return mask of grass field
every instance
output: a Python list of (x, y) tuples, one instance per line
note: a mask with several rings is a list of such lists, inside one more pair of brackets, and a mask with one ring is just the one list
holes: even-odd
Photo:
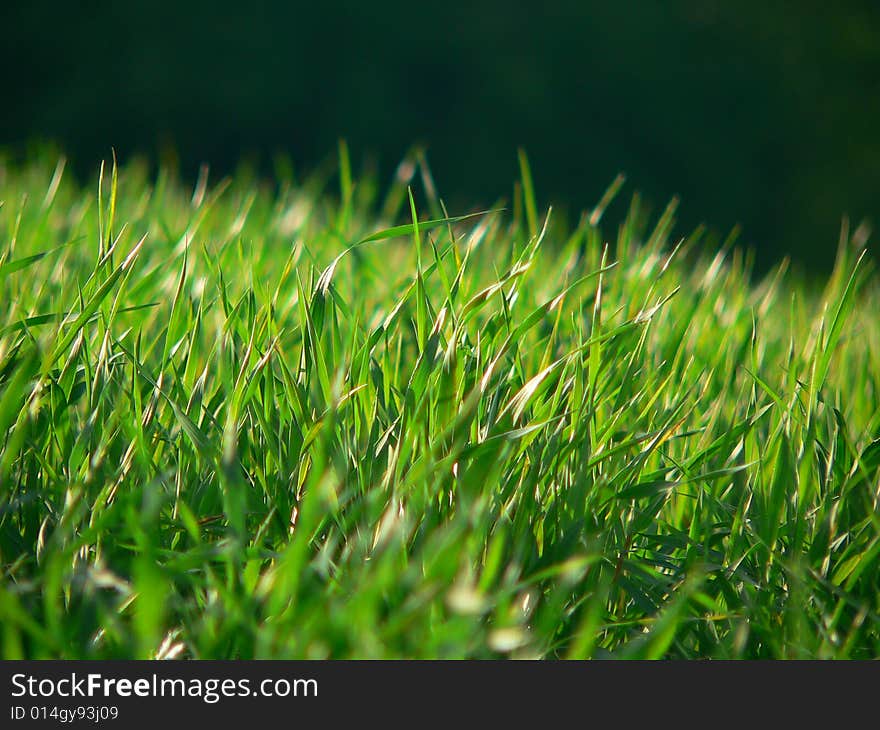
[(647, 217), (636, 200), (623, 220), (600, 220), (617, 186), (569, 227), (536, 206), (527, 163), (507, 209), (450, 219), (418, 160), (402, 164), (392, 185), (353, 179), (343, 145), (338, 171), (297, 181), (283, 164), (272, 181), (244, 170), (221, 182), (202, 175), (193, 190), (166, 170), (153, 176), (142, 162), (104, 166), (101, 178), (80, 186), (46, 155), (24, 165), (0, 160), (0, 637), (3, 657), (358, 658), (601, 658), (863, 658), (880, 656), (880, 292), (860, 230), (843, 231), (837, 265), (824, 287), (809, 287), (782, 267), (759, 280), (737, 249), (703, 247), (700, 233), (670, 241), (674, 210)]

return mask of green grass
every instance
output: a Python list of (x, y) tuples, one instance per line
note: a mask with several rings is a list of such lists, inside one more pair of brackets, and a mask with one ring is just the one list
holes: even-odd
[(718, 255), (696, 235), (670, 242), (674, 207), (650, 221), (636, 199), (614, 235), (597, 227), (614, 190), (574, 226), (559, 224), (535, 203), (527, 161), (509, 208), (449, 220), (419, 159), (404, 163), (390, 188), (353, 178), (343, 147), (341, 174), (297, 181), (280, 165), (276, 181), (263, 181), (245, 169), (216, 184), (202, 176), (193, 192), (165, 169), (152, 178), (146, 165), (105, 166), (99, 183), (80, 186), (49, 158), (0, 163), (0, 644), (5, 658), (498, 657), (876, 657), (880, 652), (880, 290), (868, 259), (859, 260), (865, 232), (843, 232), (836, 269), (821, 290), (780, 269), (756, 282), (747, 258), (729, 246)]

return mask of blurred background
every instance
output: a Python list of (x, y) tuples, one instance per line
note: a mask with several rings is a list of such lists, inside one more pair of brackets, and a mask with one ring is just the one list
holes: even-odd
[(231, 171), (244, 154), (269, 169), (273, 153), (284, 152), (305, 170), (332, 156), (339, 138), (347, 138), (355, 164), (371, 158), (388, 178), (412, 143), (424, 144), (439, 191), (455, 212), (510, 198), (520, 145), (530, 157), (540, 204), (552, 203), (573, 215), (594, 203), (619, 171), (658, 214), (673, 195), (681, 196), (679, 233), (704, 222), (723, 236), (740, 223), (740, 242), (753, 247), (762, 268), (789, 254), (802, 269), (821, 274), (833, 261), (842, 216), (878, 219), (880, 170), (880, 4), (875, 0), (788, 3), (698, 0), (515, 3), (487, 0), (416, 3), (410, 1), (293, 3), (244, 1), (95, 0), (71, 3), (0, 1), (1, 146), (23, 153), (34, 140), (55, 140), (82, 174), (92, 175), (113, 146), (122, 158), (176, 148), (183, 174), (194, 175), (203, 160), (217, 173)]

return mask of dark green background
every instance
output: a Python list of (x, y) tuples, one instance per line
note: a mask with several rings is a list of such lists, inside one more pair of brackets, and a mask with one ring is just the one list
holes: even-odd
[(523, 145), (531, 158), (541, 204), (553, 202), (573, 212), (592, 204), (619, 170), (658, 209), (674, 194), (681, 195), (681, 233), (704, 220), (723, 234), (738, 221), (763, 266), (788, 253), (807, 268), (822, 270), (833, 256), (842, 215), (877, 217), (880, 152), (876, 130), (880, 108), (880, 2), (778, 3), (674, 1), (517, 3), (486, 0), (466, 3), (366, 2), (276, 3), (120, 1), (79, 3), (1, 2), (3, 94), (0, 143), (22, 150), (29, 140), (55, 138), (83, 170), (91, 170), (113, 145), (123, 158), (138, 151), (152, 154), (169, 141), (177, 148), (185, 173), (205, 159), (218, 171), (229, 170), (244, 153), (268, 160), (274, 151), (287, 151), (299, 165), (311, 166), (331, 154), (339, 137), (347, 138), (356, 162), (372, 153), (387, 176), (411, 144), (424, 142), (441, 194), (455, 206), (484, 205), (509, 194), (516, 170), (516, 148)]

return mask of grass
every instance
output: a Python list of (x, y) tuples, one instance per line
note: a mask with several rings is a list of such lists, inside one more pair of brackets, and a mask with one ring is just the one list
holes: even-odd
[(618, 184), (574, 226), (558, 224), (535, 203), (526, 157), (511, 209), (450, 219), (419, 159), (405, 161), (389, 189), (353, 177), (344, 153), (340, 173), (297, 180), (282, 166), (271, 183), (245, 170), (214, 184), (204, 171), (193, 191), (165, 168), (153, 177), (144, 163), (103, 166), (99, 182), (82, 187), (45, 155), (22, 164), (0, 160), (0, 639), (3, 657), (378, 658), (384, 657), (865, 658), (880, 655), (880, 288), (861, 252), (865, 231), (843, 232), (836, 268), (820, 291), (781, 268), (756, 281), (746, 256), (728, 245), (717, 255), (695, 235), (670, 242), (675, 206), (650, 222), (636, 199), (612, 237), (598, 227)]

